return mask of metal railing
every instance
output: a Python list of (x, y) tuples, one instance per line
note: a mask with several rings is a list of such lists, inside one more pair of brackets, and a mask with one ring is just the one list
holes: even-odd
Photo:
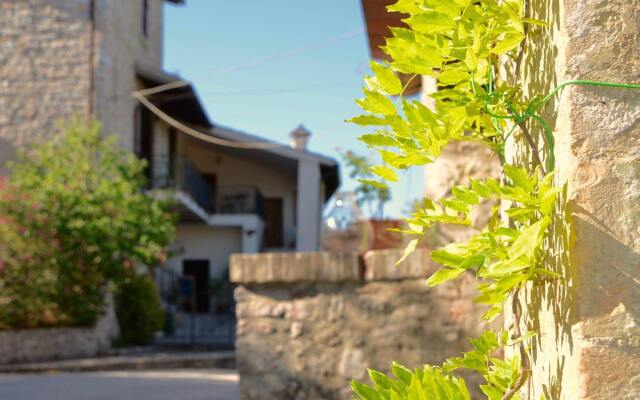
[(228, 185), (214, 187), (205, 179), (200, 171), (185, 156), (175, 156), (171, 157), (165, 154), (154, 154), (150, 157), (143, 157), (149, 162), (148, 177), (152, 188), (172, 188), (183, 192), (188, 195), (203, 209), (208, 213), (229, 214), (256, 214), (262, 217), (264, 208), (264, 199), (258, 188), (245, 185)]
[(161, 268), (155, 268), (155, 276), (159, 297), (165, 312), (165, 321), (162, 335), (155, 339), (156, 345), (178, 346), (183, 345), (191, 346), (198, 345), (211, 346), (217, 348), (234, 348), (236, 332), (236, 318), (233, 310), (224, 313), (206, 312), (196, 312), (194, 290), (195, 288), (193, 278), (188, 276), (183, 276), (169, 269)]
[(216, 212), (220, 214), (255, 214), (263, 216), (264, 203), (264, 199), (261, 193), (256, 187), (248, 186), (220, 186), (217, 191), (216, 198)]
[(204, 210), (209, 213), (213, 213), (215, 205), (213, 188), (192, 163), (185, 156), (173, 156), (153, 154), (151, 157), (144, 157), (148, 163), (148, 169), (147, 174), (151, 188), (170, 188), (178, 190), (188, 195)]

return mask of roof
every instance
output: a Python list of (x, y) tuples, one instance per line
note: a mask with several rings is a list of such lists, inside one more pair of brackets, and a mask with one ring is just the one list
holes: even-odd
[[(192, 84), (166, 90), (160, 93), (149, 95), (148, 98), (152, 103), (166, 113), (179, 120), (190, 124), (210, 128), (212, 124)], [(152, 87), (175, 82), (184, 81), (181, 77), (166, 72), (160, 69), (141, 64), (136, 64), (135, 68), (137, 76), (149, 87)]]
[[(395, 12), (388, 12), (387, 6), (395, 4), (397, 0), (361, 0), (362, 8), (366, 27), (370, 53), (371, 57), (375, 59), (390, 61), (390, 57), (379, 47), (386, 45), (386, 38), (393, 36), (389, 27), (409, 27), (401, 20), (409, 16)], [(410, 95), (420, 91), (421, 83), (421, 79), (412, 79), (404, 93)], [(411, 76), (404, 74), (399, 74), (401, 81), (405, 84), (410, 81)]]
[[(270, 144), (274, 147), (255, 149), (237, 149), (229, 147), (224, 147), (226, 153), (234, 153), (240, 156), (257, 158), (273, 164), (281, 164), (288, 170), (296, 171), (298, 161), (313, 161), (319, 164), (321, 171), (321, 177), (325, 184), (326, 190), (326, 200), (336, 191), (340, 183), (338, 162), (334, 159), (314, 152), (296, 150), (287, 145), (282, 144), (251, 134), (217, 124), (211, 122), (192, 84), (187, 85), (167, 90), (147, 96), (148, 100), (168, 115), (202, 132), (231, 141)], [(149, 87), (183, 81), (181, 77), (147, 65), (136, 64), (136, 75)]]
[(282, 144), (251, 134), (220, 125), (216, 124), (207, 131), (214, 136), (237, 142), (244, 142), (273, 144), (274, 147), (259, 149), (227, 149), (226, 151), (241, 156), (246, 156), (250, 155), (254, 158), (260, 158), (264, 160), (273, 162), (284, 161), (293, 161), (296, 163), (289, 163), (289, 168), (297, 168), (297, 162), (312, 161), (317, 162), (320, 167), (321, 178), (325, 184), (325, 201), (329, 199), (335, 192), (338, 188), (340, 184), (339, 163), (333, 158), (314, 152), (297, 150), (287, 145)]

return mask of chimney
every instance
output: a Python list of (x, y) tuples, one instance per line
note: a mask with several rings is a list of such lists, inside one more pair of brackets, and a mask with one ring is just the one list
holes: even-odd
[(309, 140), (311, 133), (301, 124), (295, 129), (290, 133), (291, 141), (291, 147), (297, 150), (302, 151), (306, 151)]

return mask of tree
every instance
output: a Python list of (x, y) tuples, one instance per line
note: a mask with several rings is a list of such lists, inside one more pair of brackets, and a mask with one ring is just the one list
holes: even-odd
[(5, 221), (0, 232), (0, 255), (3, 259), (3, 267), (0, 273), (0, 305), (0, 328), (60, 325), (84, 326), (94, 324), (104, 305), (105, 288), (109, 281), (117, 285), (139, 264), (154, 266), (166, 258), (166, 247), (174, 240), (175, 224), (169, 201), (149, 196), (143, 192), (145, 163), (117, 145), (117, 137), (103, 137), (100, 125), (94, 122), (86, 125), (75, 120), (49, 141), (21, 154), (18, 162), (11, 165), (12, 174), (0, 192), (0, 214)]
[(369, 213), (373, 216), (380, 219), (384, 217), (384, 205), (391, 200), (391, 194), (388, 186), (382, 183), (371, 180), (376, 176), (373, 171), (368, 158), (349, 150), (345, 152), (340, 153), (347, 167), (350, 168), (349, 177), (359, 179), (360, 185), (355, 188), (356, 200), (358, 204), (361, 208), (363, 204), (367, 204)]

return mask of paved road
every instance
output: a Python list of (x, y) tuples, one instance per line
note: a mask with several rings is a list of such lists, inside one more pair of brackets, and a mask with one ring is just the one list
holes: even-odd
[(0, 400), (158, 400), (238, 400), (238, 376), (235, 371), (225, 370), (164, 370), (162, 371), (136, 371), (52, 374), (48, 375), (0, 375)]

